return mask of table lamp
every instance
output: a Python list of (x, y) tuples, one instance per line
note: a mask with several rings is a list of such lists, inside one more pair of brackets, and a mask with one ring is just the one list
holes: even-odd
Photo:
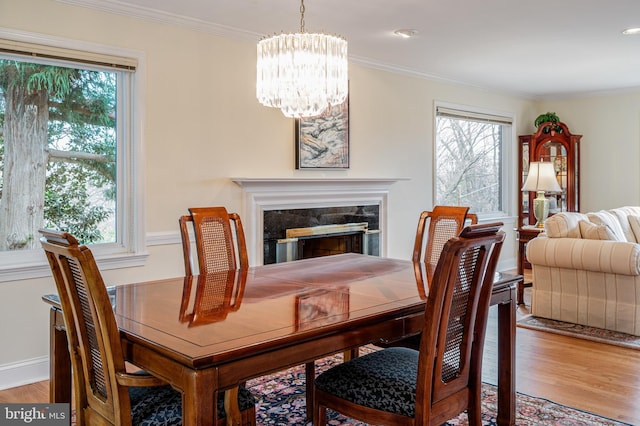
[(548, 162), (532, 162), (530, 165), (527, 178), (521, 191), (536, 191), (537, 196), (533, 201), (533, 207), (534, 215), (537, 221), (535, 226), (538, 228), (544, 228), (544, 221), (547, 217), (549, 212), (549, 203), (545, 196), (545, 192), (561, 192), (562, 190), (557, 181), (555, 171), (552, 163)]

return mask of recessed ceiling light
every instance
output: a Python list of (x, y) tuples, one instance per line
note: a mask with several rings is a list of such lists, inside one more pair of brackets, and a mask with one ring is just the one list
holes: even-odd
[(630, 28), (626, 29), (623, 31), (621, 32), (625, 35), (639, 35), (640, 33), (640, 27), (635, 27), (637, 28)]
[(409, 38), (414, 36), (418, 34), (418, 30), (414, 29), (399, 29), (393, 32), (395, 34), (404, 38)]

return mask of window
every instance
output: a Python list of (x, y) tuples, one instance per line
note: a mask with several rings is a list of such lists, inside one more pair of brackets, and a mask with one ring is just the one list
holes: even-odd
[(508, 117), (446, 106), (436, 105), (435, 144), (435, 205), (462, 205), (469, 206), (472, 212), (486, 216), (506, 215), (509, 202), (510, 177), (512, 173), (507, 166), (512, 138), (512, 119)]
[(142, 228), (133, 226), (138, 220), (140, 194), (136, 190), (136, 153), (140, 142), (133, 125), (136, 108), (134, 93), (137, 59), (49, 45), (42, 45), (0, 38), (0, 281), (41, 275), (33, 265), (47, 269), (39, 242), (38, 228), (49, 227), (70, 232), (83, 244), (90, 244), (97, 257), (108, 255), (112, 259), (137, 255), (143, 246)]

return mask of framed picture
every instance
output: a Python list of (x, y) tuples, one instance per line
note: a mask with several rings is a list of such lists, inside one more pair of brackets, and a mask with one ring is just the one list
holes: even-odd
[(331, 324), (348, 318), (349, 308), (349, 294), (343, 291), (336, 291), (318, 290), (296, 297), (296, 331), (300, 331), (321, 325)]
[(342, 104), (330, 107), (320, 116), (299, 119), (295, 119), (296, 169), (349, 169), (349, 100), (348, 96)]

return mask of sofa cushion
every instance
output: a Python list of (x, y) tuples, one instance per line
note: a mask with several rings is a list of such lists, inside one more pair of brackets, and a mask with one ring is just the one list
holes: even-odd
[(580, 221), (579, 224), (580, 231), (583, 239), (602, 240), (607, 240), (618, 241), (616, 236), (607, 225), (597, 225), (593, 223), (586, 221)]
[(628, 218), (629, 224), (634, 234), (637, 241), (640, 241), (640, 215), (629, 215)]
[(620, 224), (616, 215), (608, 211), (602, 210), (601, 211), (588, 213), (587, 214), (589, 221), (597, 225), (605, 225), (610, 228), (615, 235), (617, 241), (628, 241)]
[(630, 206), (626, 206), (609, 210), (612, 214), (616, 216), (624, 234), (627, 242), (639, 242), (640, 240), (636, 234), (634, 233), (629, 221), (628, 217), (633, 215), (636, 216), (640, 216), (640, 207)]
[(581, 238), (579, 224), (580, 220), (589, 221), (589, 220), (586, 214), (575, 212), (561, 212), (554, 215), (545, 220), (544, 224), (547, 237), (552, 238)]

